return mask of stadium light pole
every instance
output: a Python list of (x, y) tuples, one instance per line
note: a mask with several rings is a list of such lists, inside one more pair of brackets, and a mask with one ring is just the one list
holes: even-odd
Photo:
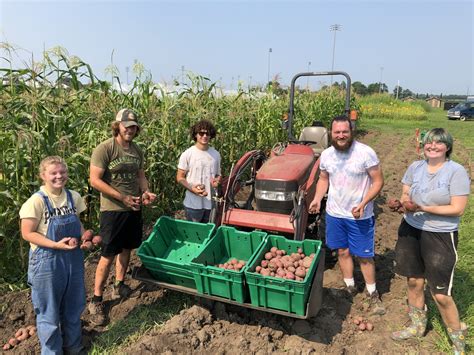
[(269, 48), (268, 53), (268, 63), (267, 80), (267, 86), (270, 81), (270, 64), (271, 58), (272, 48)]
[(379, 91), (379, 95), (382, 91), (382, 82), (383, 72), (384, 68), (382, 67), (380, 67), (380, 80)]
[[(310, 89), (309, 88), (309, 76), (307, 77), (306, 90)], [(308, 63), (308, 68), (307, 72), (310, 72), (311, 62), (310, 60)]]
[[(331, 71), (334, 71), (335, 54), (336, 42), (336, 35), (337, 31), (341, 31), (342, 27), (342, 25), (338, 24), (334, 24), (330, 26), (330, 31), (334, 32), (333, 41), (332, 61)], [(331, 74), (331, 87), (333, 82), (333, 77)]]

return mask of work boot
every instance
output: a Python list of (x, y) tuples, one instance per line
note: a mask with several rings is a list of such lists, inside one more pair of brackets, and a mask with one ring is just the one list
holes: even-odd
[(355, 297), (358, 293), (358, 291), (356, 287), (352, 285), (344, 287), (344, 291), (351, 297)]
[(381, 300), (379, 294), (377, 290), (375, 290), (372, 294), (366, 293), (366, 298), (365, 302), (364, 307), (369, 313), (371, 315), (382, 315), (386, 312)]
[(456, 355), (464, 355), (465, 353), (465, 347), (468, 327), (465, 323), (461, 322), (461, 329), (457, 330), (454, 330), (450, 328), (447, 328), (447, 331), (450, 338), (453, 344), (453, 353)]
[(116, 300), (122, 298), (127, 298), (132, 292), (131, 288), (127, 285), (122, 282), (117, 282), (119, 283), (115, 283), (112, 287), (112, 293), (111, 298), (112, 300)]
[(91, 324), (98, 326), (100, 326), (104, 324), (106, 319), (105, 315), (105, 311), (103, 302), (90, 302), (88, 306), (88, 311), (89, 309), (90, 316), (89, 320)]
[(410, 323), (406, 327), (399, 331), (394, 332), (390, 335), (392, 339), (397, 341), (404, 340), (416, 337), (422, 337), (425, 333), (427, 322), (427, 311), (425, 305), (425, 309), (420, 309), (416, 307), (409, 305), (409, 313)]

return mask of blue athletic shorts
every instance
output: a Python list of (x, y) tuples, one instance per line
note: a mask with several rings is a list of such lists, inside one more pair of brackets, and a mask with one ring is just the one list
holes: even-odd
[(326, 244), (331, 249), (343, 249), (348, 248), (351, 255), (363, 258), (370, 258), (374, 257), (374, 245), (375, 223), (375, 217), (360, 220), (356, 219), (354, 220), (350, 219), (333, 217), (326, 213)]

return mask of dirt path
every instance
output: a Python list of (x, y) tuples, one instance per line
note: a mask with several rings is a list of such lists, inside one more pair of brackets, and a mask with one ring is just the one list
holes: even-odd
[[(390, 198), (399, 197), (401, 189), (400, 180), (409, 163), (416, 159), (414, 136), (381, 135), (375, 132), (370, 132), (359, 139), (374, 148), (381, 160), (385, 178), (385, 185), (381, 194), (376, 201), (376, 248), (377, 284), (388, 314), (369, 318), (375, 326), (372, 332), (360, 332), (352, 322), (354, 317), (363, 315), (363, 284), (360, 269), (356, 268), (356, 281), (361, 292), (351, 302), (342, 291), (343, 282), (337, 265), (325, 271), (324, 282), (323, 307), (317, 316), (307, 321), (288, 318), (226, 305), (217, 302), (212, 305), (195, 305), (182, 311), (164, 324), (159, 330), (149, 332), (123, 351), (127, 353), (177, 353), (218, 354), (287, 352), (291, 354), (323, 353), (434, 353), (435, 333), (430, 329), (425, 339), (395, 344), (388, 335), (406, 321), (405, 308), (405, 280), (393, 274), (394, 248), (401, 216), (390, 211), (385, 202)], [(28, 291), (16, 293), (11, 293), (1, 297), (2, 312), (0, 320), (0, 342), (5, 343), (18, 327), (35, 323)], [(141, 306), (156, 307), (175, 294), (132, 280), (133, 297), (120, 303), (107, 302), (110, 321), (114, 322), (124, 318), (133, 310)], [(84, 337), (87, 347), (99, 335), (106, 332), (106, 328), (94, 328), (88, 324), (87, 310), (84, 315)], [(39, 352), (38, 338), (30, 338), (19, 345), (14, 351), (24, 353)], [(90, 260), (87, 265), (86, 281), (89, 296), (91, 293), (96, 260)]]

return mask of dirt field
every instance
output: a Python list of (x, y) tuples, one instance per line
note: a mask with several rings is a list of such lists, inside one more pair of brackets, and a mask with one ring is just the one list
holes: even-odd
[[(381, 194), (376, 201), (376, 247), (377, 285), (387, 310), (387, 315), (370, 317), (374, 325), (374, 331), (359, 331), (352, 321), (356, 316), (363, 315), (364, 287), (360, 270), (356, 269), (356, 282), (361, 292), (351, 302), (342, 290), (343, 282), (337, 265), (324, 271), (323, 304), (318, 316), (307, 321), (294, 319), (246, 309), (233, 307), (218, 302), (205, 306), (203, 302), (185, 309), (165, 323), (159, 330), (150, 332), (135, 341), (133, 345), (121, 350), (125, 353), (194, 353), (198, 354), (279, 353), (287, 352), (291, 354), (328, 353), (344, 354), (387, 353), (435, 353), (436, 333), (430, 328), (425, 338), (401, 343), (392, 342), (389, 337), (390, 332), (402, 325), (407, 319), (405, 301), (405, 280), (393, 274), (394, 248), (401, 216), (390, 211), (386, 204), (388, 198), (399, 197), (401, 189), (399, 182), (408, 164), (416, 159), (414, 136), (404, 137), (370, 132), (359, 138), (375, 149), (381, 160), (385, 178), (385, 185)], [(0, 316), (0, 341), (4, 344), (20, 327), (35, 323), (28, 290), (1, 296), (0, 303), (3, 307)], [(174, 296), (174, 292), (164, 290), (132, 280), (131, 285), (134, 291), (131, 298), (121, 302), (109, 301), (109, 293), (104, 294), (110, 323), (125, 318), (133, 310), (141, 306), (153, 307)], [(95, 337), (107, 331), (106, 327), (92, 327), (88, 322), (89, 315), (86, 310), (83, 316), (85, 345), (89, 348)], [(40, 348), (36, 337), (31, 337), (7, 353), (39, 353)], [(97, 260), (89, 260), (86, 266), (86, 282), (89, 298), (92, 294), (93, 277)], [(136, 256), (131, 264), (139, 264)]]

